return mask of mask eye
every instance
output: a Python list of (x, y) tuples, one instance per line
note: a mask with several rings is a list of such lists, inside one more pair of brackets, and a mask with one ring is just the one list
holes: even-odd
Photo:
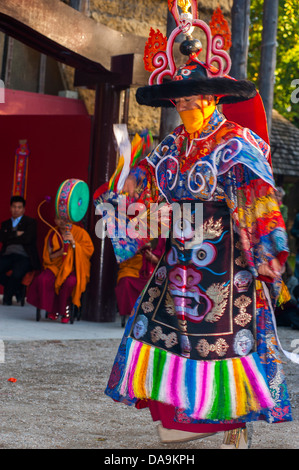
[(187, 240), (193, 237), (194, 233), (193, 232), (192, 226), (190, 221), (186, 219), (179, 219), (174, 222), (174, 228), (173, 232), (174, 234), (174, 238), (183, 239), (187, 239)]
[(203, 242), (202, 244), (194, 247), (192, 251), (192, 260), (196, 266), (203, 267), (207, 266), (212, 263), (215, 259), (217, 253), (215, 247), (211, 244), (207, 242)]
[(182, 75), (186, 77), (190, 75), (191, 73), (191, 71), (187, 69), (183, 69), (181, 72)]

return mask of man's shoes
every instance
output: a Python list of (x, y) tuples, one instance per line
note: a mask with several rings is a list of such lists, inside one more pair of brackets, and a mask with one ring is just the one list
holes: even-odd
[(22, 296), (20, 291), (18, 291), (15, 295), (17, 303), (20, 303), (22, 299)]
[(62, 315), (61, 322), (62, 323), (69, 323), (70, 321), (70, 316), (68, 315), (64, 315), (63, 317)]
[[(47, 314), (47, 318), (53, 321), (55, 321), (59, 319), (59, 313), (54, 313), (48, 312)], [(61, 323), (69, 323), (70, 321), (70, 315), (68, 314), (61, 316)]]
[(48, 312), (47, 314), (47, 318), (53, 321), (56, 321), (57, 320), (59, 316), (58, 313), (56, 313)]
[(65, 323), (66, 324), (70, 322), (70, 309), (71, 309), (70, 305), (67, 305), (66, 308), (65, 314), (61, 316), (61, 323)]
[(11, 306), (12, 304), (12, 300), (11, 298), (3, 297), (3, 305), (7, 306)]

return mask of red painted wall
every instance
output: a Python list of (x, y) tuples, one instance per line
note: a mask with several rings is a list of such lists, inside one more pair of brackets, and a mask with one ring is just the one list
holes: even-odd
[[(46, 195), (52, 196), (51, 204), (44, 204), (41, 209), (43, 217), (53, 225), (54, 209), (54, 202), (57, 189), (64, 180), (70, 178), (78, 178), (88, 182), (88, 176), (91, 118), (83, 108), (79, 110), (72, 109), (73, 114), (68, 112), (70, 104), (74, 109), (74, 100), (59, 98), (60, 108), (59, 112), (67, 112), (59, 115), (51, 114), (51, 101), (55, 103), (55, 112), (57, 112), (57, 97), (47, 98), (49, 105), (50, 114), (35, 114), (30, 114), (30, 102), (23, 100), (26, 105), (29, 114), (24, 114), (24, 110), (19, 115), (12, 115), (2, 114), (0, 105), (0, 222), (10, 217), (9, 204), (12, 190), (15, 152), (20, 139), (27, 139), (30, 152), (28, 167), (28, 176), (26, 206), (26, 214), (38, 220), (38, 246), (41, 254), (42, 250), (44, 237), (49, 228), (38, 219), (37, 208)], [(35, 102), (35, 113), (39, 109)], [(62, 100), (66, 100), (63, 110)], [(33, 94), (36, 101), (38, 96)]]

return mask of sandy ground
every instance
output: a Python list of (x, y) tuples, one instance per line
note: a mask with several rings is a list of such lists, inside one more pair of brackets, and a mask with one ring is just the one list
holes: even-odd
[[(156, 424), (152, 422), (148, 409), (140, 410), (116, 403), (104, 395), (104, 390), (119, 342), (116, 338), (102, 340), (86, 340), (11, 341), (5, 342), (5, 361), (0, 366), (0, 388), (1, 420), (0, 449), (102, 449), (107, 450), (136, 449), (162, 449), (167, 450), (194, 449), (217, 449), (222, 441), (222, 432), (205, 440), (176, 444), (160, 444), (157, 433)], [(293, 411), (293, 422), (270, 425), (263, 422), (253, 423), (252, 449), (299, 449), (299, 366), (286, 360), (284, 365)], [(299, 347), (299, 332), (288, 328), (279, 328), (280, 341), (285, 349), (294, 351), (295, 346)], [(9, 382), (8, 378), (16, 378), (17, 382)]]

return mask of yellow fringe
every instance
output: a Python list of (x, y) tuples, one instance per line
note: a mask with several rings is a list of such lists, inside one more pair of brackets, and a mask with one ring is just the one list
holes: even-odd
[(141, 349), (136, 368), (134, 376), (133, 383), (134, 391), (137, 397), (141, 399), (145, 399), (147, 397), (147, 393), (145, 387), (145, 383), (148, 366), (150, 351), (150, 346), (144, 344)]
[(236, 410), (237, 416), (242, 416), (246, 414), (247, 412), (245, 404), (247, 400), (246, 390), (244, 385), (242, 370), (243, 369), (241, 364), (240, 361), (233, 359), (232, 361), (233, 365), (234, 375), (236, 386)]

